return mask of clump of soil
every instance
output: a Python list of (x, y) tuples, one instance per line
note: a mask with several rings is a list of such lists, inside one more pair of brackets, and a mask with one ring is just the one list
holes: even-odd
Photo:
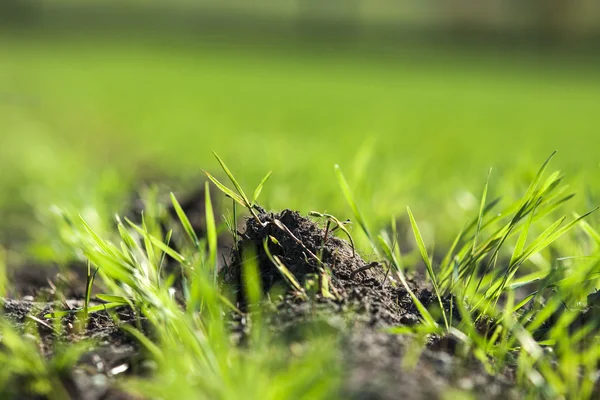
[[(386, 278), (381, 268), (371, 268), (359, 271), (368, 264), (356, 253), (347, 242), (330, 234), (326, 236), (326, 232), (310, 220), (291, 210), (285, 210), (278, 214), (266, 213), (259, 214), (260, 224), (255, 218), (248, 218), (245, 229), (239, 242), (231, 264), (224, 272), (225, 282), (239, 286), (244, 255), (244, 251), (255, 251), (257, 256), (263, 288), (267, 292), (274, 286), (284, 282), (282, 275), (269, 259), (263, 248), (263, 240), (267, 240), (271, 253), (279, 258), (294, 276), (302, 282), (310, 276), (320, 273), (321, 264), (330, 268), (332, 291), (344, 293), (347, 283), (358, 282), (366, 285), (380, 283)], [(315, 257), (319, 257), (320, 263)]]
[[(248, 218), (242, 238), (237, 244), (230, 265), (222, 272), (225, 284), (232, 285), (238, 294), (238, 304), (243, 308), (245, 303), (242, 286), (244, 251), (256, 256), (263, 288), (266, 294), (274, 287), (286, 286), (285, 279), (269, 258), (263, 247), (266, 239), (271, 253), (277, 256), (303, 286), (325, 270), (330, 271), (329, 286), (332, 296), (325, 296), (318, 290), (313, 296), (300, 298), (291, 287), (276, 305), (276, 311), (272, 318), (278, 328), (286, 334), (297, 331), (302, 324), (316, 318), (344, 321), (342, 331), (344, 349), (342, 362), (347, 366), (348, 373), (343, 395), (348, 398), (366, 399), (427, 398), (439, 398), (451, 389), (466, 390), (480, 397), (501, 398), (518, 398), (512, 379), (504, 376), (490, 376), (478, 362), (471, 358), (455, 355), (455, 346), (443, 346), (453, 341), (433, 338), (418, 358), (412, 369), (404, 367), (406, 354), (413, 345), (409, 337), (386, 333), (385, 328), (419, 323), (419, 315), (407, 291), (395, 283), (378, 264), (365, 262), (347, 241), (331, 235), (312, 221), (291, 210), (285, 210), (279, 213), (261, 213), (257, 218)], [(435, 301), (430, 291), (421, 284), (411, 281), (411, 288), (426, 306)]]

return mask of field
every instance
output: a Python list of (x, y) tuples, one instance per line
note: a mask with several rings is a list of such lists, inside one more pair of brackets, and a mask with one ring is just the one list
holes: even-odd
[[(332, 49), (330, 45), (234, 43), (174, 37), (168, 40), (19, 35), (4, 32), (0, 38), (0, 182), (1, 250), (8, 280), (0, 279), (8, 325), (4, 323), (0, 391), (3, 398), (90, 398), (166, 398), (393, 398), (402, 392), (409, 398), (499, 397), (592, 398), (597, 392), (598, 341), (594, 299), (598, 270), (598, 214), (575, 219), (600, 205), (597, 150), (600, 91), (599, 59), (594, 56), (547, 51), (406, 46), (387, 49)], [(268, 171), (273, 171), (257, 201), (271, 215), (247, 203), (211, 151), (219, 155), (249, 197)], [(207, 201), (204, 169), (229, 188), (238, 206), (212, 183)], [(332, 215), (306, 219), (283, 209)], [(537, 173), (554, 150), (558, 150), (541, 177)], [(28, 269), (49, 278), (50, 282), (23, 274)], [(118, 349), (107, 352), (102, 341)], [(168, 194), (172, 190), (183, 209)]]

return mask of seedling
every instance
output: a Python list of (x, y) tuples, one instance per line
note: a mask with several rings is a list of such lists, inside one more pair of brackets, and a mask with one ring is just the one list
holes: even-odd
[(410, 208), (407, 207), (407, 210), (415, 238), (423, 260), (426, 266), (427, 272), (431, 280), (442, 314), (446, 328), (447, 330), (450, 327), (448, 322), (442, 301), (442, 296), (439, 289), (435, 273), (434, 272), (431, 259), (429, 256), (425, 245), (419, 229)]
[(230, 180), (235, 188), (235, 191), (228, 188), (207, 171), (203, 171), (209, 179), (223, 192), (239, 204), (246, 208), (255, 219), (263, 226), (265, 225), (258, 216), (256, 209), (260, 209), (257, 204), (257, 200), (262, 191), (264, 185), (271, 175), (271, 171), (264, 177), (256, 188), (251, 202), (229, 169), (220, 157), (214, 152), (213, 153), (223, 170)]
[(352, 222), (349, 220), (343, 221), (339, 221), (336, 217), (330, 214), (316, 212), (316, 211), (309, 212), (309, 216), (315, 217), (327, 220), (326, 224), (325, 231), (323, 239), (323, 244), (327, 241), (329, 233), (332, 233), (339, 229), (345, 233), (349, 240), (352, 248), (353, 253), (353, 257), (355, 257), (355, 247), (354, 242), (351, 235), (345, 226), (346, 225)]
[(270, 260), (278, 270), (286, 281), (295, 291), (300, 298), (307, 299), (306, 293), (294, 276), (289, 270), (277, 256), (272, 255), (269, 249), (268, 244), (269, 239), (265, 238), (263, 241), (263, 247), (267, 255)]
[(366, 221), (358, 206), (355, 201), (349, 186), (342, 172), (340, 167), (336, 164), (334, 168), (338, 182), (345, 198), (353, 211), (354, 215), (365, 235), (371, 244), (373, 250), (377, 256), (385, 257), (390, 266), (392, 266), (397, 277), (400, 281), (402, 285), (409, 294), (420, 314), (423, 320), (424, 324), (433, 329), (437, 329), (438, 326), (433, 317), (411, 289), (402, 270), (398, 252), (394, 250), (395, 246), (390, 244), (383, 235), (379, 235), (376, 240), (369, 229)]
[(84, 317), (84, 321), (87, 322), (89, 313), (89, 306), (92, 289), (95, 278), (97, 273), (98, 273), (99, 267), (96, 268), (92, 274), (91, 270), (91, 266), (89, 261), (87, 264), (87, 273), (86, 288), (84, 305), (83, 309)]

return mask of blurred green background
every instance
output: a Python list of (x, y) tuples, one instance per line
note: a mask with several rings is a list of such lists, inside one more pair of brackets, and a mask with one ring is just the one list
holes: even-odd
[(243, 2), (56, 2), (8, 0), (0, 5), (0, 193), (1, 243), (26, 254), (31, 244), (52, 241), (55, 206), (81, 213), (98, 226), (109, 226), (113, 214), (126, 210), (135, 190), (150, 182), (162, 182), (183, 195), (203, 183), (202, 169), (220, 172), (210, 150), (218, 152), (245, 186), (254, 186), (269, 169), (275, 171), (261, 198), (265, 208), (331, 211), (346, 219), (350, 214), (333, 175), (333, 163), (340, 163), (372, 223), (383, 227), (393, 215), (404, 215), (407, 204), (414, 210), (428, 240), (446, 244), (476, 210), (488, 170), (492, 166), (491, 193), (513, 199), (521, 193), (541, 163), (554, 149), (560, 150), (553, 166), (564, 171), (578, 196), (573, 208), (581, 212), (600, 201), (598, 138), (600, 99), (600, 7), (593, 1), (538, 1), (514, 2), (454, 0), (450, 2), (334, 1), (263, 1), (250, 6)]

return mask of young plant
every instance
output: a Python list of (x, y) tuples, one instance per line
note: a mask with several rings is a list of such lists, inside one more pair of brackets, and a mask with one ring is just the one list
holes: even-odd
[(268, 245), (269, 239), (265, 238), (263, 241), (263, 247), (269, 259), (278, 270), (282, 276), (290, 286), (290, 287), (294, 289), (298, 296), (303, 299), (307, 299), (307, 297), (304, 289), (289, 270), (277, 256), (272, 255), (269, 249)]
[[(145, 398), (251, 398), (292, 399), (307, 395), (311, 398), (326, 399), (334, 395), (337, 382), (332, 340), (315, 338), (303, 354), (292, 355), (289, 346), (281, 345), (263, 325), (262, 313), (263, 291), (255, 258), (247, 251), (243, 266), (243, 289), (250, 304), (251, 314), (243, 314), (232, 305), (214, 280), (213, 269), (216, 264), (216, 232), (209, 194), (207, 194), (206, 217), (209, 227), (206, 238), (197, 238), (202, 250), (198, 252), (193, 239), (190, 249), (182, 248), (181, 253), (170, 248), (167, 240), (160, 240), (141, 226), (129, 222), (129, 229), (119, 222), (121, 242), (115, 245), (90, 231), (90, 240), (81, 242), (81, 249), (93, 265), (99, 268), (98, 274), (114, 295), (128, 298), (133, 308), (145, 318), (144, 328), (150, 327), (152, 339), (148, 337), (142, 327), (122, 326), (146, 351), (146, 356), (154, 362), (155, 368), (150, 378), (127, 379), (122, 387)], [(174, 278), (159, 273), (161, 260), (165, 254), (182, 267), (186, 278), (182, 283), (184, 299), (173, 297)], [(242, 347), (231, 343), (232, 335), (229, 331), (230, 311), (240, 315), (249, 323), (249, 334)], [(316, 386), (315, 382), (324, 374), (331, 378)], [(294, 376), (293, 387), (289, 386), (290, 376)], [(182, 213), (179, 218), (186, 225)], [(294, 286), (291, 273), (288, 277)]]
[(444, 321), (446, 329), (450, 328), (442, 300), (442, 296), (438, 286), (436, 275), (433, 269), (431, 258), (429, 256), (421, 234), (414, 217), (409, 207), (407, 207), (407, 210), (411, 224), (418, 247), (422, 258), (426, 266), (427, 272), (431, 280), (440, 308)]
[(96, 268), (92, 274), (91, 264), (88, 261), (87, 265), (86, 288), (83, 311), (84, 321), (88, 322), (89, 310), (89, 305), (94, 281), (99, 268)]
[(335, 216), (325, 213), (321, 213), (314, 211), (309, 212), (309, 216), (315, 217), (327, 220), (326, 224), (325, 231), (323, 239), (323, 245), (327, 240), (329, 234), (334, 232), (338, 229), (345, 233), (349, 240), (352, 248), (354, 258), (355, 254), (355, 247), (354, 242), (351, 235), (345, 225), (352, 223), (350, 220), (342, 221), (338, 220)]
[(252, 201), (248, 198), (243, 190), (229, 169), (220, 157), (213, 151), (214, 155), (236, 190), (230, 189), (223, 184), (207, 171), (204, 171), (207, 177), (223, 192), (239, 204), (246, 208), (255, 219), (262, 225), (264, 225), (256, 212), (257, 204), (257, 200), (262, 191), (264, 185), (271, 175), (271, 171), (263, 178), (255, 190)]
[(431, 314), (418, 298), (410, 287), (401, 266), (397, 251), (393, 250), (394, 245), (390, 243), (388, 238), (383, 235), (379, 235), (376, 242), (369, 229), (366, 221), (359, 209), (355, 201), (349, 186), (339, 166), (335, 164), (334, 168), (338, 182), (343, 193), (354, 214), (354, 215), (365, 235), (368, 239), (375, 253), (380, 257), (383, 255), (387, 260), (388, 266), (388, 271), (392, 270), (410, 296), (422, 317), (424, 323), (429, 327), (434, 330), (438, 329), (438, 325)]

